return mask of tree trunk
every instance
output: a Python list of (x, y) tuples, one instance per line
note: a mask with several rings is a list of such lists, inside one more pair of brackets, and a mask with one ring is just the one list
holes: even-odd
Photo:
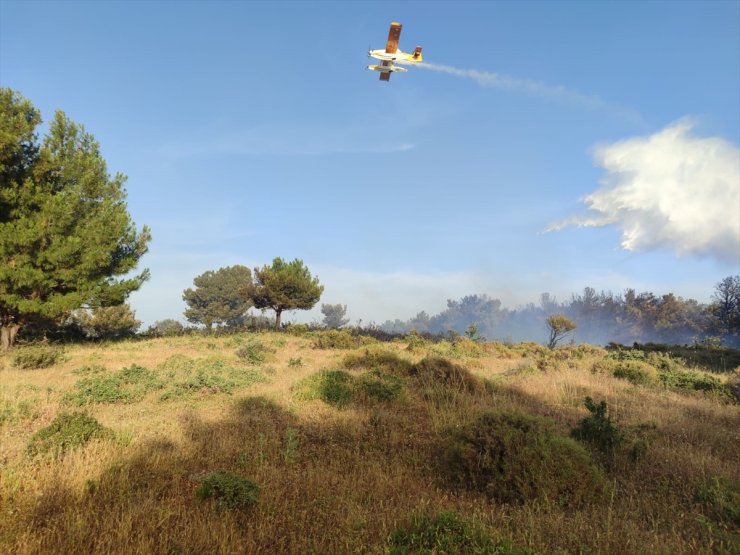
[(279, 331), (281, 322), (281, 314), (282, 310), (276, 310), (276, 322), (275, 327), (276, 331)]
[(6, 351), (10, 349), (14, 344), (16, 336), (21, 326), (18, 324), (9, 324), (11, 325), (0, 326), (0, 347), (2, 351)]

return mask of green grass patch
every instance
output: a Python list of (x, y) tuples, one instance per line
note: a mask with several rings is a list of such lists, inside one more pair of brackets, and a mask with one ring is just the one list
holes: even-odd
[(197, 496), (202, 499), (213, 499), (218, 509), (246, 509), (258, 503), (259, 487), (252, 481), (225, 471), (217, 471), (206, 476), (202, 481), (196, 491)]
[(5, 425), (14, 425), (21, 421), (34, 419), (39, 416), (38, 405), (38, 399), (24, 399), (14, 402), (7, 400), (0, 400), (0, 426)]
[(113, 431), (103, 426), (93, 417), (83, 412), (76, 412), (70, 413), (62, 412), (54, 419), (50, 425), (40, 430), (32, 437), (27, 449), (30, 455), (49, 453), (60, 455), (69, 450), (86, 444), (93, 439), (112, 439), (114, 435)]
[(219, 358), (206, 358), (195, 360), (191, 359), (172, 361), (167, 364), (171, 367), (177, 366), (180, 370), (173, 370), (172, 380), (166, 391), (161, 395), (160, 400), (168, 400), (186, 398), (196, 395), (207, 395), (221, 393), (231, 394), (236, 388), (249, 386), (256, 383), (268, 381), (264, 373), (253, 368), (246, 368), (242, 366), (234, 366)]
[(133, 364), (112, 374), (95, 376), (81, 379), (75, 385), (75, 390), (66, 394), (63, 398), (64, 403), (77, 406), (98, 403), (102, 404), (117, 403), (132, 403), (141, 401), (148, 392), (155, 389), (161, 389), (164, 385), (158, 373), (138, 365)]
[(376, 370), (371, 371), (358, 376), (354, 376), (348, 372), (341, 370), (325, 370), (320, 372), (313, 374), (302, 380), (294, 387), (294, 395), (298, 398), (304, 400), (321, 400), (328, 404), (339, 408), (343, 408), (352, 403), (391, 402), (399, 396), (403, 388), (403, 380), (399, 377)]
[(425, 515), (414, 516), (408, 525), (394, 530), (388, 540), (390, 555), (415, 555), (419, 554), (440, 555), (534, 555), (533, 550), (514, 548), (509, 541), (503, 539), (495, 540), (483, 530), (482, 526), (476, 521), (462, 518), (453, 512), (442, 512), (433, 516)]
[(258, 365), (267, 361), (271, 355), (275, 353), (275, 349), (267, 346), (255, 338), (250, 338), (235, 351), (236, 356), (249, 364)]

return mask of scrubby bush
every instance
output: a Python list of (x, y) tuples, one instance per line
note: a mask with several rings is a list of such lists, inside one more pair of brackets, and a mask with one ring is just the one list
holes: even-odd
[(147, 335), (155, 337), (168, 337), (182, 335), (185, 330), (184, 326), (179, 321), (172, 319), (165, 319), (160, 321), (156, 321), (153, 325), (149, 327), (146, 333)]
[(313, 347), (320, 349), (352, 349), (377, 342), (375, 339), (365, 336), (352, 334), (349, 330), (343, 330), (332, 329), (328, 330), (315, 332)]
[(75, 392), (69, 392), (64, 396), (63, 401), (69, 404), (80, 406), (92, 403), (131, 403), (139, 401), (144, 397), (146, 393), (154, 389), (161, 389), (164, 385), (157, 373), (141, 366), (134, 364), (124, 368), (113, 374), (97, 376), (82, 379), (75, 384)]
[(64, 354), (63, 350), (59, 347), (41, 344), (18, 347), (13, 356), (13, 364), (16, 368), (23, 369), (41, 369), (50, 367), (62, 361)]
[(220, 509), (245, 509), (251, 507), (258, 501), (259, 487), (253, 482), (225, 471), (219, 471), (209, 474), (204, 478), (196, 491), (197, 496), (202, 499), (214, 499), (216, 506)]
[(241, 359), (251, 364), (259, 365), (267, 360), (270, 354), (274, 353), (275, 351), (269, 347), (268, 347), (256, 339), (252, 338), (237, 349), (235, 354)]
[(88, 338), (95, 339), (112, 339), (133, 336), (141, 325), (140, 321), (135, 318), (135, 314), (129, 305), (124, 303), (119, 305), (106, 307), (99, 307), (92, 309), (81, 309), (75, 312), (72, 317), (78, 324)]
[(383, 402), (391, 401), (398, 397), (402, 390), (403, 386), (403, 381), (396, 376), (382, 372), (378, 370), (373, 370), (361, 376), (357, 382), (357, 387), (361, 395), (367, 398)]
[(698, 391), (702, 391), (729, 395), (729, 391), (719, 379), (715, 377), (702, 372), (691, 370), (683, 370), (677, 369), (661, 371), (659, 375), (660, 382), (666, 387), (681, 390)]
[(588, 452), (574, 440), (555, 434), (553, 422), (519, 412), (487, 412), (474, 422), (450, 434), (439, 467), (452, 483), (483, 493), (502, 502), (522, 502), (540, 500), (563, 505), (576, 506), (599, 499), (605, 490), (605, 482), (601, 471), (593, 462)]
[(624, 436), (621, 430), (613, 424), (610, 417), (607, 412), (607, 406), (606, 401), (602, 401), (596, 405), (591, 397), (586, 397), (584, 401), (584, 405), (591, 414), (580, 421), (579, 425), (570, 432), (572, 437), (589, 445), (608, 457), (612, 457), (616, 449), (624, 441)]
[(284, 327), (284, 331), (290, 335), (301, 337), (306, 335), (309, 331), (309, 326), (305, 324), (290, 323), (292, 324), (288, 324)]
[(103, 426), (93, 417), (83, 412), (76, 412), (70, 413), (62, 412), (49, 425), (35, 433), (28, 446), (28, 452), (32, 455), (51, 452), (56, 455), (60, 455), (70, 449), (84, 445), (93, 439), (111, 439), (114, 435), (112, 430)]
[(614, 376), (621, 379), (625, 379), (635, 385), (649, 385), (657, 382), (658, 378), (658, 372), (652, 365), (645, 362), (634, 360), (627, 360), (619, 363), (613, 371)]
[(342, 408), (351, 403), (376, 402), (388, 402), (398, 397), (403, 387), (403, 381), (395, 376), (375, 370), (356, 377), (346, 371), (338, 370), (325, 370), (307, 377), (297, 384), (294, 389), (296, 396), (305, 400), (314, 400), (319, 399), (335, 407)]
[(462, 392), (473, 392), (478, 391), (481, 387), (480, 382), (465, 368), (441, 357), (432, 356), (426, 357), (416, 364), (411, 367), (409, 374), (427, 385), (434, 384), (440, 384)]
[(348, 353), (343, 360), (343, 365), (349, 369), (363, 368), (370, 369), (378, 369), (401, 376), (409, 375), (413, 366), (411, 362), (390, 351), (379, 349), (373, 349), (367, 348), (360, 352)]
[(720, 522), (725, 522), (733, 526), (737, 529), (740, 528), (740, 486), (733, 484), (726, 480), (715, 476), (709, 478), (697, 487), (695, 498), (698, 502), (702, 504), (704, 512), (711, 518)]
[(413, 332), (403, 337), (407, 344), (407, 350), (410, 352), (416, 352), (423, 349), (428, 348), (431, 344), (431, 342), (423, 337), (419, 333)]
[(535, 555), (531, 550), (514, 548), (507, 540), (494, 540), (484, 532), (479, 523), (464, 519), (453, 512), (442, 512), (434, 516), (422, 515), (414, 516), (408, 526), (401, 527), (392, 532), (388, 541), (390, 555), (434, 554), (439, 555), (484, 555)]

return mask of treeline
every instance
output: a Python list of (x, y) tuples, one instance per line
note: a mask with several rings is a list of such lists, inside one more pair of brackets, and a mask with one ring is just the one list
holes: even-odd
[(586, 287), (581, 294), (573, 294), (567, 301), (559, 302), (548, 293), (542, 293), (538, 304), (531, 303), (515, 309), (504, 308), (500, 300), (484, 295), (470, 295), (457, 300), (448, 300), (446, 310), (432, 316), (423, 311), (407, 321), (387, 321), (379, 326), (383, 331), (394, 333), (406, 333), (413, 331), (436, 334), (451, 331), (462, 334), (473, 324), (480, 335), (490, 340), (546, 342), (548, 333), (546, 318), (554, 314), (563, 314), (575, 322), (577, 328), (571, 337), (575, 342), (597, 344), (619, 343), (624, 344), (640, 343), (691, 344), (704, 341), (736, 348), (740, 346), (740, 275), (727, 277), (715, 285), (710, 304), (703, 304), (691, 299), (684, 299), (671, 293), (657, 295), (651, 292), (638, 293), (633, 289), (626, 290), (624, 294), (615, 294)]

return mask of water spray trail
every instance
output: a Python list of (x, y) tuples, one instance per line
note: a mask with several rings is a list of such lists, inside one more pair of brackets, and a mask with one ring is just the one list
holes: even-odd
[(525, 94), (529, 96), (562, 102), (591, 110), (605, 112), (642, 125), (643, 120), (637, 111), (612, 104), (607, 102), (595, 95), (588, 95), (572, 90), (560, 85), (551, 85), (537, 81), (512, 77), (507, 75), (473, 69), (462, 69), (445, 65), (423, 62), (414, 66), (437, 72), (473, 80), (481, 86)]

